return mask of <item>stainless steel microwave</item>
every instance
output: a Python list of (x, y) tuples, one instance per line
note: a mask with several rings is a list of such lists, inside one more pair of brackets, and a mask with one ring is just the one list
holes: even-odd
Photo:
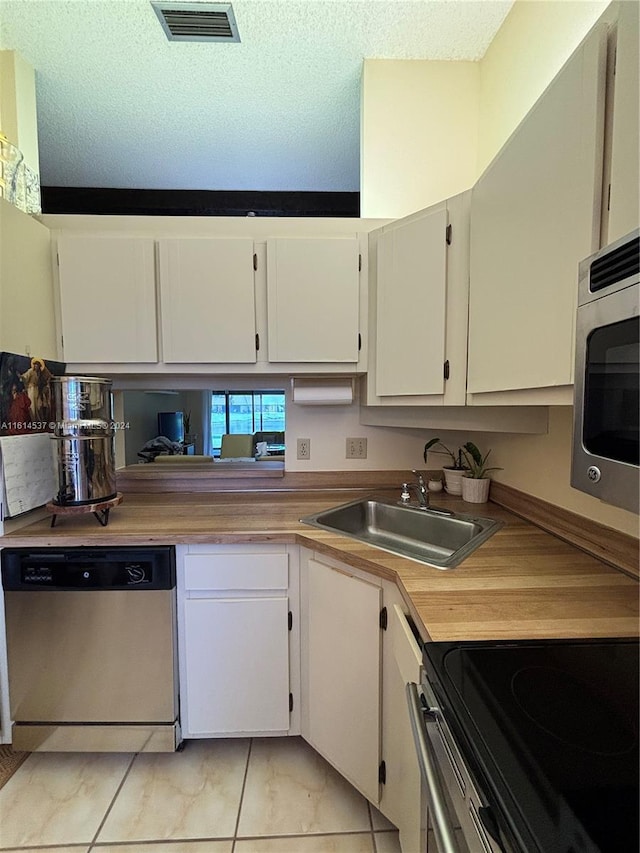
[(606, 502), (639, 513), (640, 469), (639, 416), (640, 412), (639, 375), (639, 356), (640, 230), (636, 230), (584, 260), (579, 266), (574, 407), (574, 423), (571, 485)]

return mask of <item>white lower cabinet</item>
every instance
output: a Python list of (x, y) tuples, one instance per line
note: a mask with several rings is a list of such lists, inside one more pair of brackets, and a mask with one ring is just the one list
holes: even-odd
[(184, 738), (254, 735), (278, 735), (296, 733), (298, 682), (298, 589), (297, 550), (281, 546), (225, 546), (191, 545), (177, 548), (178, 574), (178, 616), (181, 722)]
[(184, 738), (286, 735), (300, 735), (399, 829), (402, 853), (420, 853), (423, 847), (421, 778), (407, 709), (406, 682), (420, 682), (421, 650), (406, 616), (408, 609), (396, 585), (303, 547), (270, 544), (177, 546), (179, 659), (181, 724)]
[(411, 682), (419, 683), (422, 663), (420, 647), (412, 632), (406, 613), (406, 607), (396, 587), (391, 584), (384, 584), (384, 595), (387, 612), (387, 628), (383, 641), (382, 738), (382, 757), (385, 764), (385, 783), (382, 789), (379, 808), (386, 817), (398, 827), (402, 853), (421, 853), (426, 847), (424, 836), (421, 776), (411, 726), (406, 695), (406, 683)]
[(357, 577), (357, 571), (330, 559), (301, 549), (301, 582), (302, 706), (301, 731), (304, 738), (339, 772), (371, 802), (377, 804), (379, 799), (380, 733), (380, 649), (381, 643), (380, 614), (382, 593), (380, 584)]

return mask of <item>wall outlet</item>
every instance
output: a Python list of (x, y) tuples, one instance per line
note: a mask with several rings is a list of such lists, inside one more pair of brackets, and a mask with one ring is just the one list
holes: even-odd
[(297, 460), (306, 460), (310, 459), (310, 439), (306, 438), (297, 438)]
[(358, 438), (346, 438), (346, 459), (367, 459), (367, 438), (362, 437)]

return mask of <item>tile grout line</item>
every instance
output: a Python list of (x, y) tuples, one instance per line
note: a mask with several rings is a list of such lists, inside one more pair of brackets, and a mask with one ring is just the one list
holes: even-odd
[[(342, 830), (306, 831), (302, 830), (289, 833), (271, 834), (272, 833), (242, 836), (236, 839), (240, 842), (249, 841), (288, 839), (301, 837), (308, 838), (334, 837), (351, 836), (363, 836), (371, 833), (371, 830), (361, 829), (363, 830)], [(212, 838), (194, 839), (192, 840), (205, 840), (209, 841), (218, 840), (213, 836)], [(377, 830), (374, 832), (384, 832), (390, 834), (393, 830)], [(177, 839), (183, 841), (188, 841), (193, 839)], [(220, 840), (230, 840), (225, 837)]]
[(249, 746), (241, 791), (236, 822), (234, 830), (233, 839), (231, 850), (231, 853), (234, 853), (236, 844), (244, 795), (247, 781), (249, 764), (253, 745), (253, 738), (251, 738), (249, 742)]
[(122, 789), (127, 778), (130, 772), (134, 762), (139, 753), (134, 753), (129, 763), (113, 797), (87, 849), (87, 853), (92, 853), (98, 837), (105, 824), (107, 819), (115, 804), (115, 802)]
[(367, 804), (369, 817), (370, 829), (371, 833), (372, 849), (373, 853), (377, 853), (377, 848), (373, 823), (372, 804), (367, 800)]
[[(61, 849), (61, 845), (54, 843), (55, 844), (37, 845), (22, 846), (2, 847), (0, 849), (0, 853), (25, 853), (34, 853), (34, 851), (45, 853), (48, 851), (57, 850)], [(62, 845), (62, 848), (71, 850), (77, 848), (81, 852), (89, 842), (73, 842), (70, 844), (66, 844)], [(88, 848), (86, 853), (89, 853)]]

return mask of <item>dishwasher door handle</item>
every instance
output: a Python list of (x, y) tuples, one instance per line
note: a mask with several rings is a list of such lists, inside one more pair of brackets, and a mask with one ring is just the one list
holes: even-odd
[(417, 685), (410, 681), (406, 686), (406, 691), (410, 720), (417, 752), (420, 769), (428, 791), (428, 798), (433, 821), (433, 828), (439, 853), (458, 853), (458, 847), (455, 841), (454, 831), (447, 808), (442, 783), (436, 767), (436, 761), (429, 746), (427, 739), (423, 710), (420, 702)]

